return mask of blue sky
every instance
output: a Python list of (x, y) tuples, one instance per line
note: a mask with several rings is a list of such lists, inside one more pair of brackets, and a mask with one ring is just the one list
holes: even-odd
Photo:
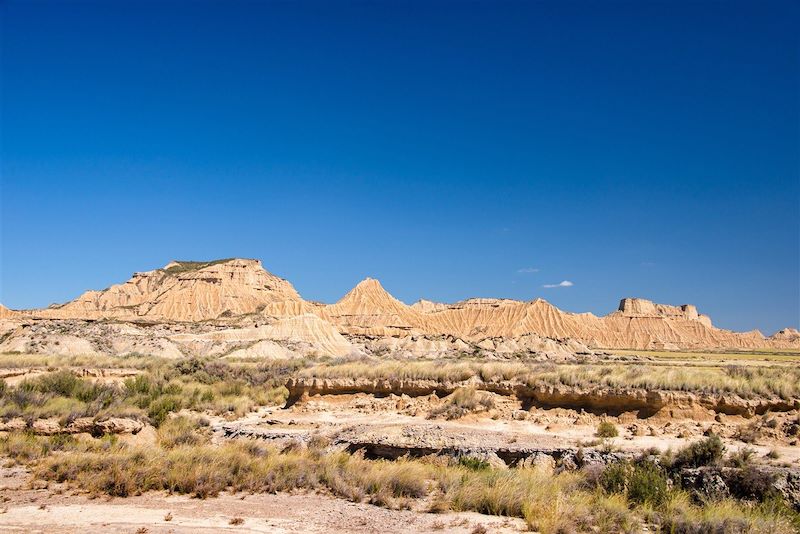
[(43, 306), (127, 279), (133, 271), (160, 267), (172, 259), (259, 257), (268, 269), (291, 280), (305, 298), (333, 302), (365, 276), (377, 277), (398, 299), (452, 301), (472, 296), (542, 297), (567, 310), (606, 314), (626, 295), (674, 304), (694, 303), (721, 327), (768, 332), (800, 324), (800, 103), (797, 2), (364, 2), (358, 3), (180, 2), (36, 2), (2, 1), (2, 244), (0, 302), (12, 308)]

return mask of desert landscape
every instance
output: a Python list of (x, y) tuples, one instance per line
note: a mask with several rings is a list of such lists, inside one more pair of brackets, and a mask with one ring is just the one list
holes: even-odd
[(796, 0), (532, 0), (0, 0), (0, 533), (114, 534), (800, 534), (800, 2)]
[(45, 309), (3, 310), (0, 321), (1, 435), (0, 528), (8, 531), (207, 532), (409, 532), (794, 532), (800, 525), (800, 334), (790, 327), (767, 336), (757, 331), (741, 333), (719, 329), (692, 305), (661, 305), (639, 298), (622, 298), (617, 310), (603, 317), (562, 311), (546, 302), (477, 298), (451, 304), (421, 301), (408, 305), (392, 297), (376, 279), (365, 279), (333, 305), (304, 300), (289, 282), (266, 271), (257, 259), (228, 259), (204, 262), (174, 261), (157, 270), (136, 273), (127, 281)]

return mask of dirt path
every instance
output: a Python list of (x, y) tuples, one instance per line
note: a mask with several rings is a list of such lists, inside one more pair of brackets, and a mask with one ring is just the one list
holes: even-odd
[(481, 524), (491, 533), (513, 533), (525, 531), (523, 520), (468, 513), (433, 514), (404, 510), (392, 510), (312, 493), (288, 494), (222, 494), (218, 497), (204, 500), (155, 492), (128, 498), (96, 498), (74, 494), (60, 484), (36, 484), (24, 469), (2, 467), (0, 471), (0, 498), (4, 501), (0, 510), (0, 532), (84, 533), (91, 532), (118, 533), (200, 533), (221, 532), (313, 533), (318, 534), (347, 532), (360, 533), (375, 533), (442, 532), (468, 533)]

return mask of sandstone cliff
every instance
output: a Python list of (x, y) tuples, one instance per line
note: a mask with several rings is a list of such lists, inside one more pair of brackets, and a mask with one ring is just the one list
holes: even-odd
[(393, 297), (377, 280), (368, 278), (357, 285), (335, 304), (325, 305), (303, 300), (289, 282), (266, 271), (258, 260), (231, 259), (208, 262), (173, 262), (160, 269), (135, 274), (127, 282), (99, 291), (89, 291), (69, 303), (40, 310), (13, 311), (0, 307), (0, 318), (95, 319), (111, 318), (126, 321), (171, 322), (225, 321), (247, 316), (290, 319), (261, 332), (259, 339), (306, 339), (327, 354), (340, 356), (351, 350), (345, 336), (406, 339), (400, 345), (422, 351), (437, 344), (431, 341), (448, 337), (468, 343), (487, 341), (494, 346), (523, 338), (561, 340), (571, 339), (592, 348), (675, 349), (717, 349), (800, 348), (800, 334), (794, 329), (783, 330), (769, 338), (756, 331), (739, 333), (717, 328), (692, 305), (670, 306), (636, 298), (622, 299), (617, 310), (603, 317), (565, 312), (541, 299), (525, 302), (507, 299), (469, 299), (452, 305), (422, 301), (410, 306)]
[(101, 318), (169, 320), (180, 321), (196, 321), (214, 319), (226, 315), (239, 315), (256, 312), (268, 305), (288, 301), (300, 301), (300, 297), (289, 282), (264, 270), (259, 260), (241, 259), (232, 259), (209, 262), (172, 262), (160, 269), (136, 273), (125, 283), (113, 286), (101, 291), (88, 291), (75, 300), (60, 306), (29, 312), (34, 316), (59, 319), (78, 318), (96, 319)]

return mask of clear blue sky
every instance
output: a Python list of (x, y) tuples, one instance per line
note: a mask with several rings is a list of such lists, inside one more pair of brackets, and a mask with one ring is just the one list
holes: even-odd
[[(172, 259), (260, 257), (268, 269), (291, 280), (305, 298), (333, 302), (365, 276), (378, 277), (398, 299), (452, 301), (472, 296), (542, 297), (569, 311), (612, 312), (621, 297), (639, 296), (670, 304), (694, 303), (724, 328), (773, 330), (800, 323), (799, 2), (373, 2), (363, 3), (173, 2), (41, 2), (4, 0), (0, 5), (2, 20), (2, 304), (15, 308), (46, 306), (127, 279), (133, 271), (160, 267)], [(547, 288), (567, 279), (573, 286)]]

